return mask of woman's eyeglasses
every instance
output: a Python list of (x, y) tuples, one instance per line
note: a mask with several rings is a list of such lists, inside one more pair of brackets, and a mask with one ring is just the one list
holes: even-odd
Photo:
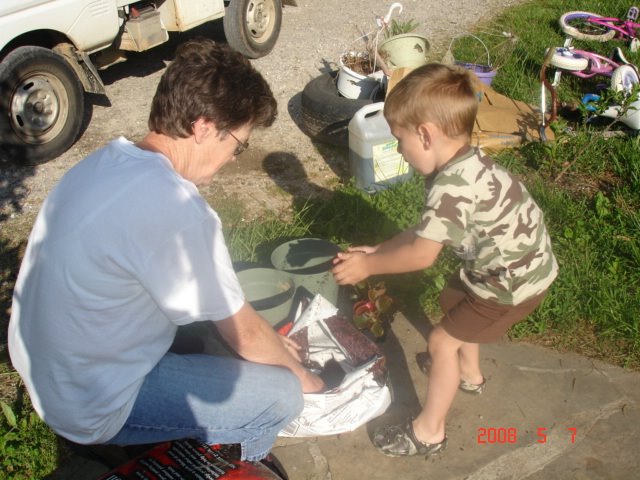
[(234, 156), (238, 156), (249, 148), (249, 142), (243, 142), (236, 137), (231, 131), (227, 130), (227, 131), (236, 141), (238, 145), (237, 146), (234, 152)]

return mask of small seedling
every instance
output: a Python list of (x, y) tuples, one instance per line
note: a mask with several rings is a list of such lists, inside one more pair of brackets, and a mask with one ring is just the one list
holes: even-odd
[(375, 338), (381, 338), (385, 335), (387, 321), (385, 315), (390, 312), (393, 305), (393, 299), (386, 292), (386, 288), (383, 282), (379, 282), (373, 285), (367, 281), (358, 283), (355, 287), (357, 300), (353, 307), (353, 322), (356, 327), (361, 330), (368, 330), (373, 334)]

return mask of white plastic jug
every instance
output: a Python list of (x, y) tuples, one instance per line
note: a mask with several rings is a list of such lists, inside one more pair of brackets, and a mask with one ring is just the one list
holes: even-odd
[(349, 123), (348, 129), (349, 135), (349, 159), (351, 175), (355, 177), (355, 185), (361, 190), (372, 193), (383, 189), (396, 182), (405, 181), (411, 177), (413, 172), (410, 166), (397, 151), (397, 140), (392, 136), (389, 125), (383, 115), (384, 101), (367, 105), (358, 110)]

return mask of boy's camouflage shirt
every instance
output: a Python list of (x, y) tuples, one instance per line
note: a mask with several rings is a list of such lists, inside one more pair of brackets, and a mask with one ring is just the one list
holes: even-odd
[(550, 239), (545, 226), (542, 212), (522, 183), (480, 150), (472, 151), (452, 160), (426, 182), (426, 200), (421, 223), (415, 228), (418, 235), (452, 247), (457, 255), (464, 261), (460, 276), (465, 285), (477, 296), (504, 304), (516, 305), (540, 293), (548, 288), (557, 275), (558, 267), (552, 251)]

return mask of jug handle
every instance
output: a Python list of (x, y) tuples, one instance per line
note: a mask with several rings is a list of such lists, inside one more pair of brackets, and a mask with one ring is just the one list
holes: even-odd
[(381, 113), (384, 107), (384, 102), (377, 102), (370, 104), (366, 105), (356, 112), (353, 118), (358, 120), (355, 121), (360, 121), (366, 117), (373, 113), (376, 114)]

